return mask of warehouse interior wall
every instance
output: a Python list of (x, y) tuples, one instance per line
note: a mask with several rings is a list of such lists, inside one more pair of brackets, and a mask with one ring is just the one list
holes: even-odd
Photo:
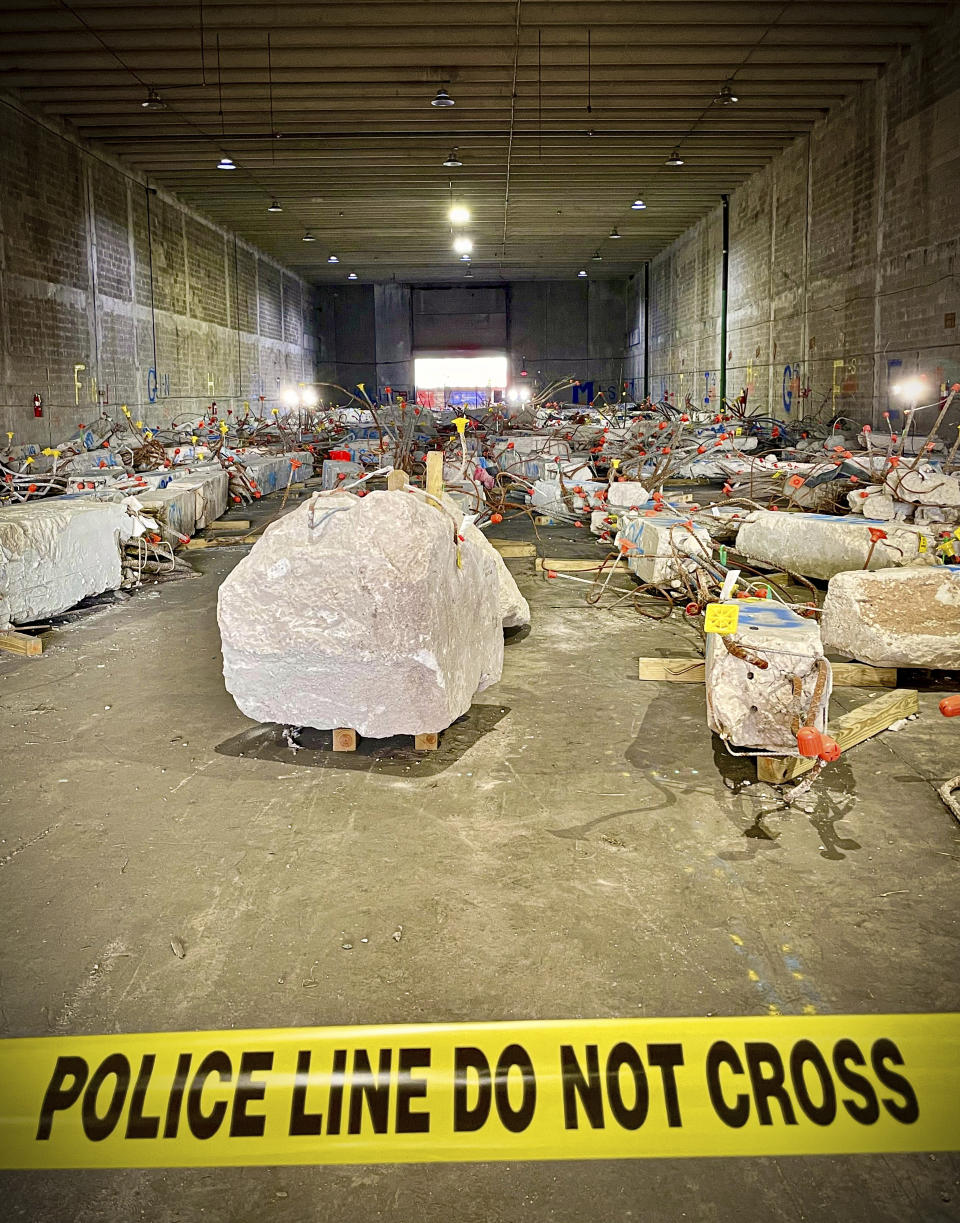
[(562, 377), (580, 378), (582, 385), (565, 390), (559, 397), (565, 402), (586, 402), (602, 389), (606, 396), (616, 398), (624, 374), (627, 315), (627, 281), (620, 280), (532, 281), (464, 287), (422, 288), (400, 284), (327, 286), (319, 288), (319, 378), (349, 389), (362, 382), (367, 387), (413, 393), (415, 354), (507, 350), (511, 379), (518, 379), (523, 368), (543, 386)]
[[(905, 375), (926, 374), (935, 399), (939, 385), (960, 380), (960, 269), (956, 217), (960, 188), (960, 86), (954, 66), (960, 58), (960, 10), (954, 12), (876, 80), (863, 84), (855, 97), (730, 195), (729, 309), (727, 394), (731, 399), (747, 389), (749, 406), (789, 419), (818, 414), (883, 425), (882, 413), (901, 409), (893, 388)], [(715, 402), (719, 394), (721, 210), (719, 206), (650, 263), (650, 393), (680, 403), (689, 394), (695, 406)], [(642, 270), (631, 279), (628, 291), (628, 377), (636, 376), (642, 363), (644, 335)], [(953, 437), (960, 414), (944, 424)]]
[[(0, 106), (0, 160), (3, 188), (0, 192), (0, 429), (14, 433), (15, 443), (55, 444), (103, 409), (125, 404), (148, 424), (199, 414), (212, 400), (231, 410), (264, 397), (266, 407), (276, 402), (281, 386), (314, 380), (317, 348), (314, 290), (298, 276), (97, 151), (89, 149), (56, 124), (33, 118), (7, 102)], [(40, 395), (42, 416), (35, 416), (34, 395)]]

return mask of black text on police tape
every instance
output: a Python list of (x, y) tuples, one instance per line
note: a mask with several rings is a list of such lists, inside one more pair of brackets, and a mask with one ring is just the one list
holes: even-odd
[[(173, 1074), (163, 1080), (156, 1070), (157, 1054), (143, 1053), (136, 1071), (125, 1053), (111, 1052), (92, 1068), (84, 1057), (65, 1055), (56, 1059), (39, 1111), (36, 1139), (44, 1142), (53, 1136), (55, 1116), (79, 1108), (82, 1130), (88, 1141), (99, 1142), (119, 1131), (125, 1139), (208, 1139), (223, 1131), (233, 1138), (262, 1138), (268, 1125), (263, 1101), (284, 1093), (285, 1132), (292, 1137), (374, 1134), (430, 1134), (431, 1122), (428, 1074), (434, 1066), (433, 1050), (427, 1044), (418, 1047), (334, 1049), (326, 1057), (314, 1049), (298, 1049), (294, 1074), (276, 1071), (274, 1050), (260, 1047), (231, 1055), (223, 1050), (179, 1054)], [(520, 1134), (532, 1124), (546, 1089), (558, 1089), (562, 1128), (639, 1130), (652, 1115), (672, 1129), (684, 1126), (684, 1096), (694, 1089), (682, 1042), (652, 1043), (639, 1047), (622, 1040), (602, 1053), (599, 1044), (561, 1044), (551, 1071), (537, 1070), (527, 1049), (511, 1042), (495, 1059), (473, 1045), (452, 1050), (452, 1132), (473, 1134), (496, 1120), (507, 1133)], [(918, 1120), (919, 1104), (895, 1042), (879, 1037), (865, 1051), (851, 1038), (825, 1042), (798, 1040), (785, 1050), (768, 1041), (714, 1041), (696, 1074), (720, 1123), (738, 1129), (754, 1119), (762, 1126), (797, 1125), (804, 1119), (823, 1127), (846, 1115), (866, 1127), (886, 1116), (905, 1125)], [(156, 1074), (151, 1108), (146, 1097)]]

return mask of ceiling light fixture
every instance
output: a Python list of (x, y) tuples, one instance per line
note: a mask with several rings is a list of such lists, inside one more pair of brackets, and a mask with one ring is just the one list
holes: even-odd
[(465, 224), (469, 222), (471, 215), (469, 210), (466, 206), (460, 205), (453, 205), (448, 212), (448, 218), (454, 224)]
[(460, 257), (461, 261), (468, 263), (471, 261), (471, 257), (469, 253), (463, 253)]
[(468, 267), (465, 272), (465, 278), (473, 278), (474, 274), (472, 268)]
[(358, 278), (357, 273), (351, 271), (348, 275), (348, 280), (357, 280)]
[(317, 240), (308, 228), (304, 233), (302, 240), (304, 242), (313, 242)]
[(473, 247), (472, 239), (464, 235), (456, 237), (453, 243), (453, 247), (454, 251), (461, 255), (465, 254), (469, 255)]
[(671, 153), (669, 158), (665, 161), (665, 165), (678, 167), (684, 164), (684, 160), (680, 157), (679, 148), (675, 148)]
[(227, 171), (231, 171), (237, 168), (235, 164), (231, 158), (227, 156), (222, 156), (218, 162), (217, 169)]
[(163, 100), (155, 89), (150, 89), (145, 100), (141, 102), (141, 107), (146, 110), (161, 110), (166, 109), (166, 105)]
[(267, 211), (273, 213), (279, 213), (283, 211), (281, 204), (275, 197), (268, 206)]
[(338, 255), (331, 253), (328, 257), (327, 262), (331, 264), (338, 264), (339, 260)]
[(732, 85), (728, 82), (722, 86), (720, 91), (715, 100), (722, 105), (731, 105), (739, 102), (739, 97), (733, 90)]
[(460, 167), (464, 164), (459, 157), (457, 148), (456, 147), (451, 150), (443, 164), (445, 167), (456, 168)]
[(455, 102), (444, 87), (438, 89), (436, 96), (431, 101), (431, 106), (438, 108), (447, 108), (455, 106)]
[(597, 262), (601, 261), (602, 257), (598, 249), (592, 256), (592, 261)]
[(578, 278), (587, 278), (588, 272), (584, 269), (580, 269), (577, 274)]
[(643, 199), (639, 195), (633, 202), (631, 206), (632, 210), (642, 210), (647, 207)]
[(611, 231), (609, 235), (609, 239), (621, 239), (618, 229), (615, 225)]

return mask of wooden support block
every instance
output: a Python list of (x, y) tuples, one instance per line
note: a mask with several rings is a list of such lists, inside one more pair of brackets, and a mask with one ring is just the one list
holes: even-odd
[(220, 519), (209, 522), (206, 526), (206, 530), (220, 531), (241, 530), (249, 530), (252, 521), (244, 519)]
[[(863, 742), (886, 729), (895, 722), (918, 712), (918, 692), (912, 689), (895, 689), (872, 700), (858, 709), (840, 716), (829, 728), (829, 732), (844, 751)], [(813, 759), (794, 757), (770, 757), (760, 756), (757, 761), (758, 780), (779, 784), (795, 779), (812, 769), (815, 763)]]
[(834, 687), (878, 686), (893, 689), (897, 686), (897, 668), (878, 667), (865, 664), (836, 662), (831, 664)]
[[(705, 676), (704, 660), (677, 658), (639, 658), (639, 679), (646, 680), (693, 683), (704, 682)], [(846, 663), (831, 663), (834, 687), (896, 687), (896, 669), (875, 667), (864, 664)], [(555, 562), (543, 561), (545, 567), (556, 568)]]
[(687, 658), (648, 658), (640, 657), (639, 662), (639, 679), (646, 680), (691, 683), (703, 683), (705, 676), (705, 662), (701, 659)]
[(426, 491), (428, 495), (439, 499), (443, 491), (443, 453), (439, 451), (429, 451), (426, 457)]
[(356, 750), (357, 744), (357, 735), (355, 730), (346, 728), (338, 728), (333, 730), (333, 752), (352, 752)]
[(603, 560), (597, 559), (567, 558), (538, 558), (535, 565), (537, 571), (575, 572), (594, 571), (599, 571)]
[(414, 741), (415, 750), (426, 751), (433, 751), (438, 750), (438, 745), (439, 733), (426, 733), (416, 735), (415, 734)]
[(407, 481), (407, 474), (402, 469), (394, 468), (387, 476), (386, 486), (388, 491), (393, 491), (402, 490)]
[(0, 632), (0, 649), (22, 656), (34, 657), (42, 654), (42, 643), (41, 638), (12, 630)]
[(536, 556), (536, 546), (532, 543), (508, 540), (489, 539), (490, 543), (503, 558), (511, 559)]
[(554, 525), (554, 519), (541, 515), (535, 515), (533, 520), (535, 525), (542, 526)]

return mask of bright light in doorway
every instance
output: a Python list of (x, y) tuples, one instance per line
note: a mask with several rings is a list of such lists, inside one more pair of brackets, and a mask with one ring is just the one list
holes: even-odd
[(507, 381), (507, 359), (505, 355), (477, 357), (420, 357), (415, 359), (415, 380), (418, 389), (433, 390), (444, 388), (463, 388), (468, 389), (491, 388), (505, 388)]

